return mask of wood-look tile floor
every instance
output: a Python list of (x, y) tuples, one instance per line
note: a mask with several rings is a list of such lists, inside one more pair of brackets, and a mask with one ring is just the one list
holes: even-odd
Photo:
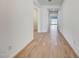
[(23, 49), (20, 53), (16, 55), (17, 58), (21, 58), (19, 57), (24, 58), (71, 58), (75, 57), (73, 58), (77, 57), (73, 50), (72, 49), (62, 35), (55, 29), (53, 30), (54, 29), (49, 30), (52, 32), (48, 33), (39, 33), (35, 32), (34, 35), (34, 39), (29, 45), (24, 48), (26, 49)]

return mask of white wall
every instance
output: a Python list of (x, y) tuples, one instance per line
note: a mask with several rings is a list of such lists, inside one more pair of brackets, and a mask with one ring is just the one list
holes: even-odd
[(40, 28), (39, 32), (47, 32), (48, 30), (48, 9), (46, 7), (42, 6), (41, 8), (40, 6), (40, 22), (39, 26), (40, 24)]
[(58, 12), (58, 31), (59, 29), (61, 33), (63, 30), (63, 15), (62, 8), (61, 6)]
[(32, 2), (33, 4), (32, 0), (0, 0), (0, 57), (12, 57), (13, 56), (18, 52), (31, 41), (32, 41), (33, 37), (32, 38), (33, 34), (32, 32), (33, 28), (32, 30), (32, 25), (33, 17), (31, 16), (33, 16), (32, 12), (33, 6)]
[(63, 17), (62, 15), (62, 21), (60, 21), (60, 24), (64, 24), (62, 25), (61, 26), (60, 31), (62, 32), (66, 39), (74, 50), (79, 57), (79, 9), (78, 4), (79, 6), (79, 0), (65, 0), (65, 1), (62, 7), (63, 7), (61, 15), (62, 13)]

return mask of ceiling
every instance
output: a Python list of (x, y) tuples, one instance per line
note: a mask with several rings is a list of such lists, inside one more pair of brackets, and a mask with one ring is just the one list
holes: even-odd
[(40, 5), (54, 5), (61, 6), (64, 0), (49, 0), (51, 1), (47, 0), (36, 0), (38, 1)]

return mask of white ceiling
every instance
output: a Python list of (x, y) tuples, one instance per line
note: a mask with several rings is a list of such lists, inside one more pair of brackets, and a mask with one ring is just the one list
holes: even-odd
[(59, 6), (62, 5), (62, 4), (64, 0), (53, 0), (50, 2), (47, 0), (37, 0), (40, 4), (41, 5), (55, 5)]

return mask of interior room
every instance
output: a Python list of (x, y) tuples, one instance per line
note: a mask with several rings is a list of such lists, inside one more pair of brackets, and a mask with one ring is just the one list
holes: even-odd
[(79, 6), (79, 0), (0, 0), (0, 58), (78, 58), (79, 56), (79, 24), (79, 9), (78, 4)]

